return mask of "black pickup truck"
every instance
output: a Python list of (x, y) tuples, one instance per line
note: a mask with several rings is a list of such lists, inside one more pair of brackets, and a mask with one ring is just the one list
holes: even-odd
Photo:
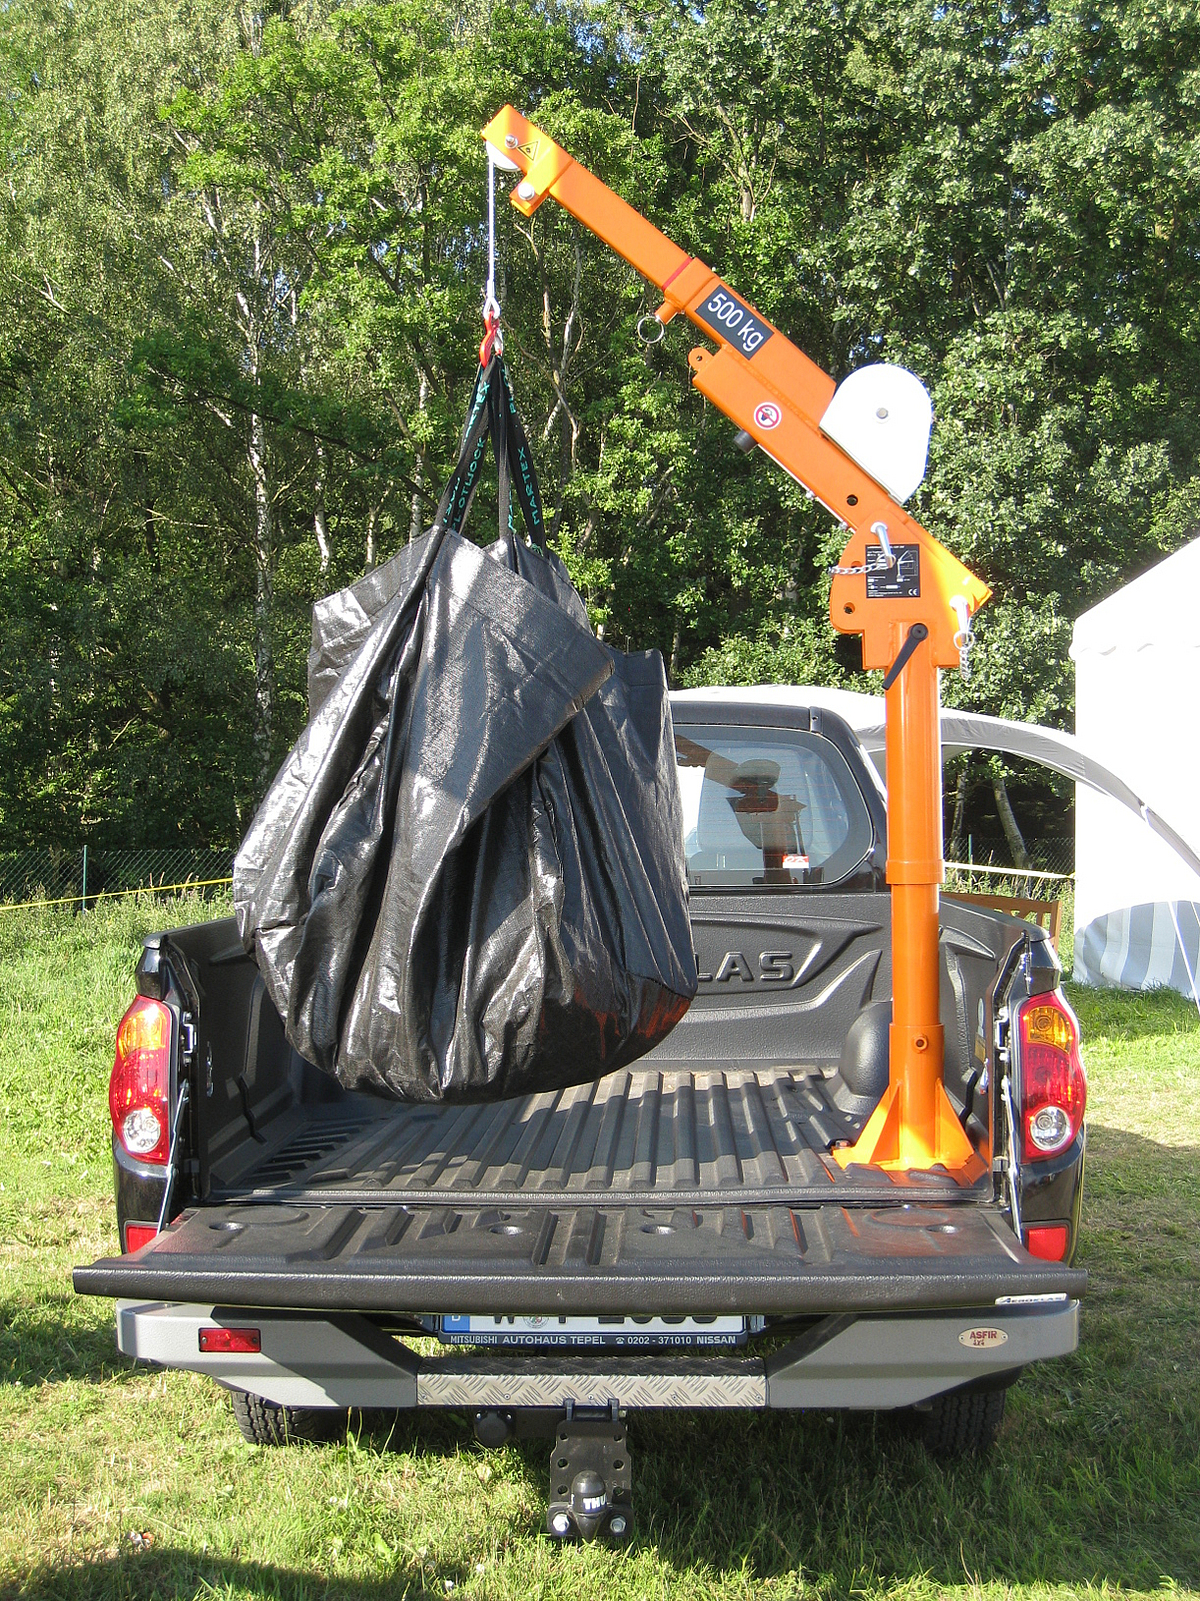
[(1073, 1267), (1084, 1163), (1084, 1083), (1076, 1021), (1059, 988), (1060, 965), (1040, 929), (946, 897), (941, 910), (940, 974), (946, 1089), (980, 1158), (977, 1177), (839, 1165), (832, 1150), (856, 1137), (887, 1084), (890, 965), (885, 793), (850, 726), (797, 691), (750, 696), (713, 690), (672, 697), (700, 991), (688, 1014), (654, 1054), (589, 1086), (492, 1105), (437, 1109), (348, 1093), (293, 1052), (230, 918), (149, 937), (137, 970), (137, 998), (121, 1024), (110, 1099), (122, 1255), (75, 1270), (77, 1291), (117, 1298), (117, 1342), (126, 1354), (209, 1374), (229, 1390), (240, 1429), (259, 1444), (330, 1435), (351, 1409), (450, 1408), (471, 1416), (483, 1444), (543, 1431), (555, 1439), (547, 1526), (552, 1534), (628, 1536), (633, 1524), (624, 1416), (630, 1408), (914, 1408), (931, 1448), (950, 1454), (989, 1445), (1009, 1387), (1027, 1363), (1074, 1350), (1084, 1275)]

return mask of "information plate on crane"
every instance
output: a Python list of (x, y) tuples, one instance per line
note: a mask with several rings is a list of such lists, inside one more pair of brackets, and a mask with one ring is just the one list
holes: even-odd
[(867, 545), (865, 550), (866, 580), (866, 594), (868, 599), (914, 599), (920, 597), (920, 546), (916, 544), (896, 544), (891, 547), (895, 560), (892, 566), (887, 565), (882, 545)]
[(731, 291), (722, 285), (711, 293), (694, 314), (717, 334), (747, 358), (753, 357), (773, 335), (774, 331)]

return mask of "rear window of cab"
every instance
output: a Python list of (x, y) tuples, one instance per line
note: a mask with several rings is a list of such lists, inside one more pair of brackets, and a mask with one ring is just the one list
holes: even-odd
[(848, 763), (831, 740), (800, 730), (676, 724), (675, 740), (688, 880), (693, 887), (828, 886), (845, 880), (860, 866), (875, 842), (871, 817)]

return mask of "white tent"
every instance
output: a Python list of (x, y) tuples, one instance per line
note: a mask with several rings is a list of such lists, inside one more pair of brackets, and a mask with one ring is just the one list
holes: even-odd
[[(1200, 839), (1200, 585), (1200, 538), (1138, 577), (1075, 621), (1071, 653), (1076, 665), (1076, 726), (1078, 742), (1101, 761), (1135, 778), (1139, 793), (1190, 840)], [(1108, 797), (1078, 786), (1076, 804), (1076, 979), (1134, 989), (1165, 985), (1194, 995), (1200, 944), (1200, 874)]]

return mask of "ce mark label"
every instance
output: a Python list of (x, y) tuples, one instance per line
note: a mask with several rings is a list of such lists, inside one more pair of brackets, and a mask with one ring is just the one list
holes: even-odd
[(723, 286), (712, 293), (695, 314), (721, 338), (732, 345), (746, 358), (754, 356), (772, 336), (774, 331), (734, 294)]

